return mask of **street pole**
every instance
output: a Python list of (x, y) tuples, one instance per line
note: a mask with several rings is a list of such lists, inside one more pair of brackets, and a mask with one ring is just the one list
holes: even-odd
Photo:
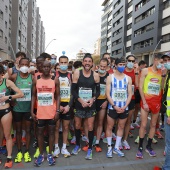
[(45, 52), (46, 50), (51, 43), (57, 39), (52, 39), (48, 44), (45, 49)]
[(156, 50), (158, 46), (162, 40), (163, 39), (160, 39), (155, 48), (153, 52), (152, 57), (153, 58)]
[(81, 49), (84, 50), (87, 54), (87, 50), (83, 48)]

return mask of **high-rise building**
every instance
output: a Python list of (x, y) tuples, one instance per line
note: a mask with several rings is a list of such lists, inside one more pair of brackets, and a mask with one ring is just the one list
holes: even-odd
[(105, 52), (110, 52), (112, 57), (119, 57), (126, 56), (131, 53), (135, 54), (139, 60), (144, 59), (148, 64), (151, 63), (152, 56), (154, 52), (159, 52), (163, 53), (169, 51), (170, 43), (170, 28), (169, 30), (170, 24), (170, 1), (168, 0), (125, 0), (127, 1), (121, 0), (105, 0), (102, 5), (104, 6), (104, 13), (102, 17), (102, 21), (101, 42), (102, 45), (101, 50), (101, 55)]
[(97, 39), (94, 45), (94, 53), (93, 54), (95, 55), (99, 55), (100, 57), (100, 53), (101, 43), (101, 39), (99, 39), (101, 38)]
[(0, 56), (1, 60), (8, 59), (9, 59), (12, 53), (11, 44), (11, 26), (12, 20), (11, 16), (12, 8), (12, 4), (11, 0), (0, 0)]
[(41, 41), (40, 50), (40, 54), (44, 52), (45, 52), (45, 29), (43, 25), (43, 21), (41, 21), (41, 38), (40, 43)]

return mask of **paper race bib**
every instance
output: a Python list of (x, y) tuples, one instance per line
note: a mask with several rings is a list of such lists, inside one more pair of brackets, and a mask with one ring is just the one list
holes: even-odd
[(132, 85), (132, 95), (134, 95), (134, 85)]
[[(0, 98), (4, 96), (5, 96), (5, 92), (1, 93), (0, 94)], [(4, 106), (5, 104), (5, 102), (1, 103), (0, 102), (0, 106)]]
[(149, 82), (148, 85), (148, 94), (157, 95), (159, 95), (160, 91), (160, 84), (155, 83), (151, 82)]
[(79, 96), (81, 99), (86, 101), (92, 98), (92, 89), (88, 88), (80, 88), (79, 91)]
[(25, 95), (21, 98), (15, 99), (18, 101), (31, 101), (31, 89), (27, 88), (23, 89), (20, 89), (24, 94)]
[(53, 94), (51, 93), (38, 93), (37, 96), (38, 102), (38, 106), (49, 106), (53, 105)]
[(60, 85), (60, 96), (61, 100), (70, 100), (70, 87), (61, 87)]
[(127, 99), (126, 94), (127, 96), (127, 91), (122, 89), (114, 89), (112, 96), (113, 96), (113, 101), (116, 102), (125, 102)]
[(105, 96), (106, 86), (105, 84), (100, 84), (100, 96)]

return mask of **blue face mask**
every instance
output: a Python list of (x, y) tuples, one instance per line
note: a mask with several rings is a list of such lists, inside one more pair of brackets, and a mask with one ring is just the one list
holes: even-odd
[(51, 65), (55, 65), (56, 64), (56, 60), (52, 59), (51, 60)]
[(117, 66), (117, 70), (121, 73), (123, 73), (125, 69), (125, 66)]
[(68, 69), (68, 65), (60, 65), (60, 69), (63, 71), (66, 71)]
[(157, 66), (157, 69), (161, 69), (162, 68), (162, 64), (159, 63)]
[(130, 62), (128, 62), (127, 65), (128, 68), (131, 69), (134, 67), (134, 63)]
[(4, 70), (7, 70), (7, 66), (5, 64), (4, 66), (3, 64)]
[(168, 70), (170, 70), (170, 62), (168, 62), (164, 64), (164, 67)]
[(105, 70), (101, 70), (99, 67), (98, 72), (98, 73), (103, 74), (107, 71)]

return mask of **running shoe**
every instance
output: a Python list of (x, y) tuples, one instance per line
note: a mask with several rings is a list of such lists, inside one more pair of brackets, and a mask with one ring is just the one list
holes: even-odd
[(88, 138), (87, 137), (83, 135), (82, 137), (82, 141), (87, 142), (88, 142)]
[(76, 145), (74, 149), (72, 150), (71, 154), (73, 155), (77, 155), (79, 151), (80, 153), (81, 149), (80, 146)]
[(22, 145), (25, 146), (26, 144), (26, 138), (24, 137), (22, 137)]
[(101, 139), (103, 140), (105, 137), (105, 133), (103, 131), (100, 138)]
[(127, 141), (125, 139), (122, 143), (123, 148), (126, 150), (130, 150), (130, 147)]
[(20, 163), (22, 160), (23, 156), (22, 152), (18, 152), (18, 153), (15, 159), (15, 163)]
[(38, 158), (38, 157), (40, 154), (39, 148), (37, 148), (35, 154), (34, 153), (34, 158)]
[(138, 130), (140, 127), (140, 125), (136, 122), (132, 124), (134, 128), (135, 126)]
[(86, 152), (88, 151), (89, 144), (87, 142), (86, 145), (81, 149)]
[(29, 162), (31, 162), (31, 158), (29, 152), (26, 152), (24, 155), (24, 159), (26, 163)]
[(49, 166), (55, 165), (55, 160), (52, 155), (53, 154), (48, 154), (47, 156), (47, 160), (49, 164)]
[(138, 135), (134, 142), (137, 144), (139, 144), (139, 137)]
[(7, 153), (7, 151), (5, 147), (0, 147), (0, 154), (6, 155)]
[(88, 149), (87, 151), (87, 155), (86, 155), (85, 159), (90, 160), (92, 160), (92, 149)]
[(63, 154), (65, 158), (67, 158), (71, 156), (71, 155), (66, 148), (62, 148), (61, 150), (61, 154)]
[(123, 150), (123, 147), (121, 141), (119, 145), (119, 150)]
[(160, 131), (165, 131), (164, 125), (163, 123), (160, 127)]
[(155, 166), (153, 170), (161, 170), (163, 169), (157, 166)]
[(115, 142), (116, 141), (116, 137), (115, 133), (112, 133), (112, 138)]
[(92, 146), (95, 146), (96, 142), (96, 138), (97, 140), (96, 136), (94, 136)]
[(42, 155), (40, 154), (36, 160), (35, 159), (34, 165), (40, 167), (44, 161), (44, 155)]
[(76, 137), (74, 135), (70, 143), (75, 145), (76, 143)]
[(110, 158), (114, 157), (112, 155), (112, 147), (110, 146), (108, 146), (108, 150), (106, 155), (108, 159), (109, 158)]
[(142, 150), (138, 149), (137, 154), (136, 152), (136, 157), (140, 159), (143, 159), (143, 155)]
[(33, 143), (32, 147), (33, 145), (33, 148), (37, 148), (38, 144), (37, 139), (34, 139)]
[(104, 141), (102, 142), (107, 144), (107, 138), (104, 138), (103, 140)]
[(102, 150), (99, 144), (95, 144), (95, 148), (96, 152), (102, 152)]
[(69, 130), (68, 136), (68, 140), (71, 140), (73, 138)]
[(4, 169), (12, 168), (12, 167), (13, 164), (12, 159), (7, 158), (7, 160), (4, 166), (6, 168)]
[(161, 134), (159, 130), (156, 130), (155, 135), (156, 137), (157, 135), (158, 139), (163, 139), (164, 138), (162, 134)]
[(146, 148), (145, 151), (150, 155), (148, 156), (155, 157), (156, 157), (156, 153), (154, 152), (152, 148)]
[(116, 148), (114, 148), (113, 151), (114, 154), (116, 154), (121, 157), (124, 157), (124, 153), (120, 150)]
[(128, 136), (131, 138), (133, 138), (133, 135), (131, 131), (129, 131)]
[(132, 124), (131, 122), (130, 129), (130, 130), (134, 130), (135, 129), (133, 125)]
[(59, 157), (60, 152), (60, 148), (58, 147), (56, 147), (53, 153), (53, 156), (57, 158)]
[[(153, 144), (157, 144), (159, 142), (154, 138), (153, 137), (152, 142)], [(148, 141), (148, 136), (147, 139)]]

